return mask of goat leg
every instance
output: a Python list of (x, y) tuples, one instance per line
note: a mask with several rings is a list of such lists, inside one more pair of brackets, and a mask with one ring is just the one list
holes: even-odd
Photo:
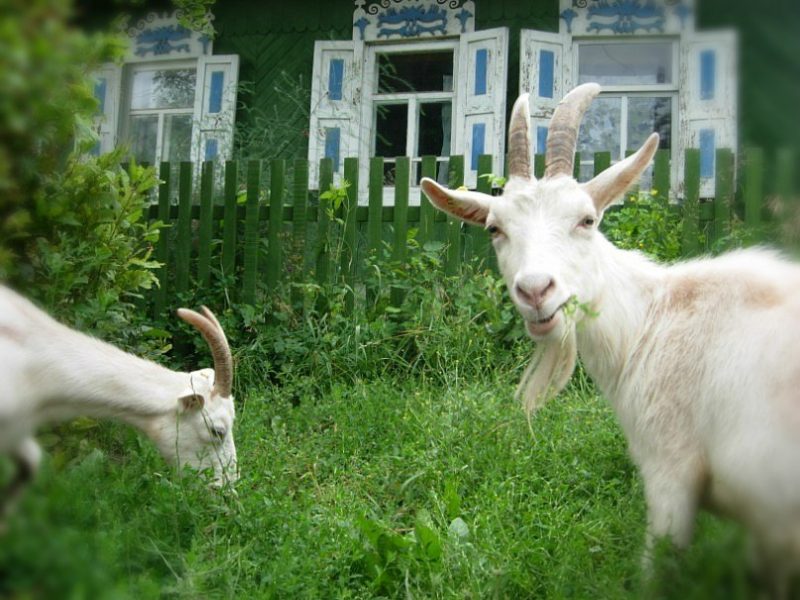
[(12, 479), (2, 492), (0, 496), (0, 536), (6, 531), (8, 518), (14, 511), (25, 489), (37, 473), (41, 458), (41, 449), (31, 436), (22, 441), (18, 447), (11, 453), (11, 458), (15, 465), (16, 471)]

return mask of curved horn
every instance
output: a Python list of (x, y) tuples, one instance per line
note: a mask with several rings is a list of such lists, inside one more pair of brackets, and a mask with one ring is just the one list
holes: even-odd
[(509, 125), (508, 144), (509, 176), (514, 176), (530, 180), (531, 175), (530, 162), (529, 117), (529, 94), (522, 94), (516, 101), (513, 107)]
[(206, 306), (201, 307), (202, 315), (192, 310), (180, 307), (177, 312), (179, 317), (196, 328), (201, 334), (209, 345), (213, 357), (215, 374), (214, 391), (223, 397), (231, 396), (233, 375), (233, 362), (231, 352), (224, 332), (215, 316)]
[(550, 122), (546, 145), (545, 170), (545, 179), (563, 174), (572, 176), (575, 150), (576, 151), (578, 131), (583, 115), (591, 102), (601, 89), (600, 85), (593, 83), (588, 83), (576, 87), (565, 96), (556, 108)]

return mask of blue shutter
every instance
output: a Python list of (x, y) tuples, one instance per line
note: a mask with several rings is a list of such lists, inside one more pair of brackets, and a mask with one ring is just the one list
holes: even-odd
[(540, 66), (538, 96), (544, 98), (553, 98), (554, 92), (554, 81), (555, 55), (553, 51), (542, 49), (540, 52)]
[(334, 59), (330, 61), (329, 70), (328, 93), (329, 100), (341, 100), (343, 96), (344, 64), (344, 59)]
[(488, 52), (487, 48), (481, 48), (475, 51), (475, 84), (474, 95), (485, 95), (487, 91)]

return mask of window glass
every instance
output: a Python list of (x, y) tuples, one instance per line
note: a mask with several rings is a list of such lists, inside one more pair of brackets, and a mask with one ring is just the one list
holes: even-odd
[(633, 97), (628, 99), (628, 130), (627, 143), (628, 149), (634, 150), (638, 149), (652, 132), (656, 131), (660, 135), (659, 148), (668, 150), (671, 146), (672, 99), (668, 97)]
[(600, 97), (595, 99), (589, 107), (582, 122), (579, 133), (577, 151), (583, 153), (591, 153), (607, 151), (612, 152), (612, 158), (616, 159), (620, 151), (621, 129), (621, 97)]
[(130, 142), (132, 154), (138, 162), (152, 162), (156, 156), (156, 152), (158, 128), (158, 115), (148, 115), (146, 116), (132, 116), (130, 122)]
[(192, 108), (194, 103), (196, 80), (196, 69), (149, 69), (134, 71), (132, 78), (131, 107), (134, 110), (180, 108)]
[(416, 157), (431, 155), (436, 156), (450, 156), (450, 139), (452, 106), (452, 102), (432, 102), (430, 103), (420, 103), (419, 108), (418, 130), (419, 134)]
[(170, 161), (186, 161), (190, 160), (192, 127), (192, 115), (165, 115), (164, 151), (161, 153)]
[(672, 53), (672, 46), (671, 42), (623, 43), (583, 43), (579, 45), (579, 54), (578, 83), (596, 82), (602, 85), (638, 85), (669, 84), (673, 82)]
[(376, 133), (375, 156), (393, 158), (406, 155), (408, 106), (404, 104), (381, 104), (376, 107)]
[(452, 50), (431, 52), (387, 53), (377, 54), (378, 82), (377, 94), (389, 93), (451, 91), (452, 87), (453, 67), (453, 54)]

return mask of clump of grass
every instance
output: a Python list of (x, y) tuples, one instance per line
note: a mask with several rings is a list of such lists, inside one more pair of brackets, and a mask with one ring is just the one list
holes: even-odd
[[(638, 578), (639, 554), (643, 538), (644, 505), (640, 483), (610, 411), (580, 373), (560, 397), (534, 417), (532, 433), (520, 409), (512, 400), (513, 374), (488, 369), (484, 380), (452, 380), (445, 386), (394, 378), (351, 384), (335, 383), (323, 391), (303, 383), (267, 387), (243, 397), (236, 437), (243, 475), (236, 498), (210, 493), (197, 478), (171, 472), (148, 442), (121, 426), (104, 426), (87, 442), (51, 454), (0, 549), (0, 595), (14, 597), (339, 597), (639, 597), (645, 588)], [(666, 582), (656, 588), (656, 596), (678, 598), (696, 589), (738, 589), (741, 564), (719, 555), (742, 546), (736, 530), (707, 519), (690, 553), (664, 561)]]

